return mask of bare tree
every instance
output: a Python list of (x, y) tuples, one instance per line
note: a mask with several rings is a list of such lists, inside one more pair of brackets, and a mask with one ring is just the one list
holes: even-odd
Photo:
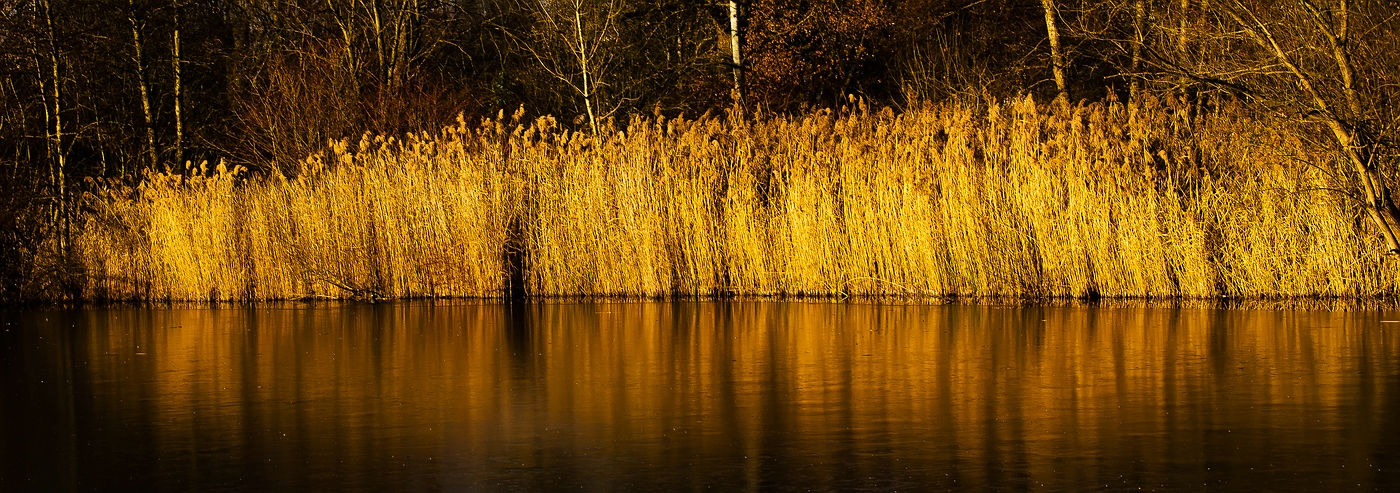
[(1258, 80), (1254, 88), (1254, 97), (1274, 106), (1289, 109), (1307, 122), (1316, 122), (1323, 126), (1349, 168), (1349, 182), (1338, 185), (1358, 201), (1381, 235), (1391, 253), (1400, 253), (1400, 214), (1380, 170), (1385, 145), (1376, 134), (1374, 113), (1384, 106), (1382, 101), (1362, 102), (1364, 83), (1359, 83), (1354, 59), (1352, 22), (1356, 9), (1350, 0), (1338, 0), (1328, 8), (1309, 0), (1302, 0), (1288, 8), (1264, 8), (1232, 0), (1220, 10), (1259, 49), (1263, 59), (1253, 71)]
[(609, 111), (601, 111), (599, 88), (607, 86), (606, 77), (613, 59), (621, 49), (617, 23), (623, 7), (621, 0), (536, 0), (531, 7), (538, 23), (537, 27), (522, 44), (542, 70), (551, 78), (565, 87), (581, 101), (589, 128), (597, 134), (599, 120), (611, 115), (618, 107), (612, 104)]

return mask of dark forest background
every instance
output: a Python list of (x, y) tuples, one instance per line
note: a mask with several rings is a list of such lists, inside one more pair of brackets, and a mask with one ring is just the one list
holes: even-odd
[[(527, 115), (553, 115), (577, 129), (603, 128), (636, 115), (694, 116), (723, 113), (742, 100), (744, 112), (791, 113), (842, 105), (852, 96), (893, 108), (952, 99), (972, 104), (1017, 95), (1127, 101), (1144, 92), (1187, 100), (1190, 111), (1206, 111), (1223, 101), (1246, 103), (1263, 118), (1281, 118), (1324, 144), (1337, 145), (1327, 126), (1336, 122), (1357, 139), (1340, 147), (1365, 149), (1366, 167), (1393, 161), (1400, 73), (1396, 0), (1214, 0), (748, 0), (736, 3), (688, 0), (0, 0), (0, 279), (42, 279), (30, 257), (67, 233), (83, 192), (113, 181), (137, 182), (147, 170), (186, 170), (186, 163), (225, 162), (261, 173), (292, 173), (297, 162), (335, 138), (437, 130), (464, 114), (469, 120), (524, 109)], [(730, 16), (737, 13), (742, 60), (736, 67), (731, 47)], [(23, 289), (7, 285), (6, 298)], [(736, 95), (735, 68), (743, 78)]]

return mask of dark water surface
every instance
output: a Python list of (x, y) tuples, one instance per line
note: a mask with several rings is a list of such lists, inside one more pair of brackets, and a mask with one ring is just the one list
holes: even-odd
[(1400, 491), (1400, 322), (1398, 312), (1076, 307), (922, 306), (785, 303), (629, 303), (501, 305), (403, 303), (374, 305), (12, 312), (4, 314), (0, 343), (0, 491), (329, 491), (1060, 490)]

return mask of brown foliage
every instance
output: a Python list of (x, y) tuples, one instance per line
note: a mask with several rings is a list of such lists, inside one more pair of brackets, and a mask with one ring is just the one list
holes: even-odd
[(880, 96), (889, 95), (892, 82), (884, 64), (888, 45), (881, 42), (889, 38), (894, 21), (887, 3), (877, 0), (838, 1), (834, 0), (758, 0), (751, 3), (748, 20), (747, 54), (751, 63), (750, 90), (755, 100), (775, 110), (793, 109), (803, 103), (834, 104), (849, 94)]

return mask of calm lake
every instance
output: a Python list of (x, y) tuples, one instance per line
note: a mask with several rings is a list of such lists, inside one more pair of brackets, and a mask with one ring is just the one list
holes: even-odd
[(1138, 490), (1400, 491), (1400, 313), (1392, 310), (1316, 311), (1075, 306), (899, 305), (783, 302), (545, 303), (537, 305), (413, 303), (4, 312), (0, 344), (0, 491), (674, 491)]

